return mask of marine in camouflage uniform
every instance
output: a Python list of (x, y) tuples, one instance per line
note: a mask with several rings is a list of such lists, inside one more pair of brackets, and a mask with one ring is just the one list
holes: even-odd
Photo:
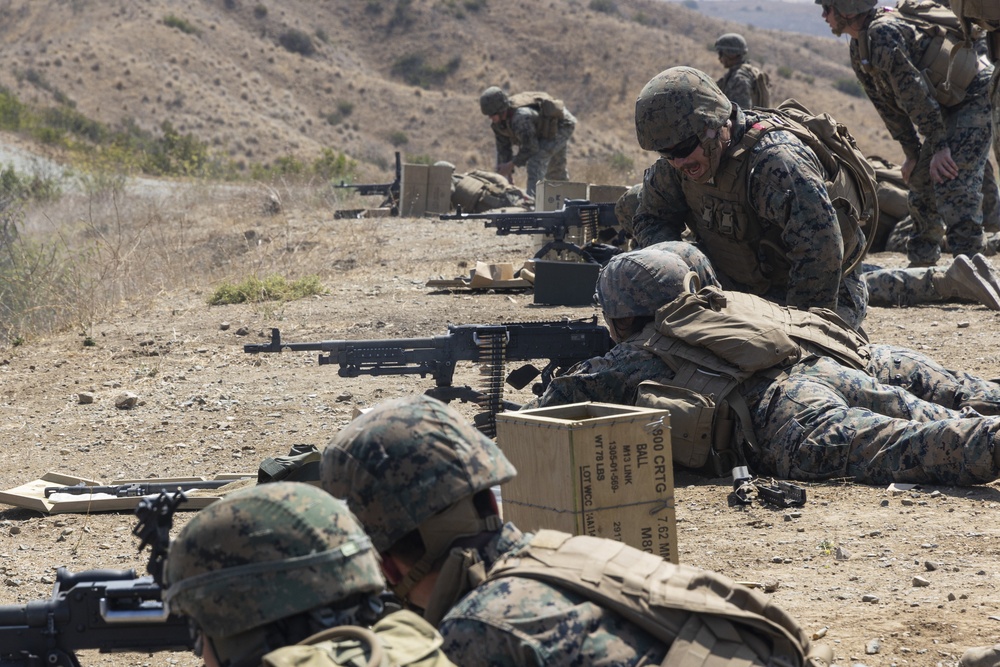
[(357, 514), (384, 561), (390, 585), (410, 606), (421, 610), (428, 621), (439, 625), (445, 653), (457, 664), (503, 666), (635, 665), (660, 664), (668, 648), (632, 623), (579, 595), (533, 579), (513, 577), (476, 586), (500, 557), (523, 548), (532, 538), (509, 523), (502, 525), (491, 488), (514, 477), (516, 471), (496, 445), (448, 406), (423, 394), (383, 402), (345, 427), (323, 451), (320, 480), (325, 491), (345, 499)]
[(883, 307), (901, 307), (953, 301), (979, 303), (992, 310), (1000, 310), (1000, 277), (986, 257), (978, 253), (971, 260), (963, 255), (957, 256), (947, 268), (935, 267), (896, 269), (886, 269), (866, 266), (864, 277), (870, 296), (869, 305)]
[(459, 208), (466, 213), (480, 213), (495, 209), (512, 207), (530, 209), (534, 208), (534, 200), (499, 173), (483, 170), (473, 170), (463, 173), (456, 173), (454, 164), (444, 161), (439, 161), (434, 165), (449, 167), (453, 170), (451, 185), (451, 205), (454, 210)]
[(988, 90), (993, 68), (985, 63), (969, 85), (961, 102), (940, 103), (918, 66), (932, 46), (933, 37), (902, 18), (893, 9), (876, 8), (876, 0), (815, 0), (824, 7), (824, 16), (835, 35), (849, 34), (851, 63), (860, 83), (891, 134), (900, 144), (906, 157), (902, 168), (909, 185), (909, 209), (915, 225), (907, 244), (907, 254), (912, 266), (934, 266), (939, 260), (941, 239), (946, 237), (950, 254), (971, 256), (984, 250), (982, 207), (983, 174), (990, 147), (990, 105)]
[[(769, 372), (752, 376), (736, 389), (749, 407), (751, 427), (759, 447), (746, 450), (747, 460), (758, 474), (808, 481), (844, 477), (871, 484), (898, 482), (968, 485), (991, 482), (1000, 476), (1000, 416), (984, 416), (974, 410), (1000, 412), (1000, 387), (967, 374), (949, 372), (917, 352), (889, 346), (871, 346), (867, 370), (856, 370), (825, 356), (807, 355), (774, 379)], [(616, 256), (601, 270), (596, 293), (617, 345), (607, 356), (583, 362), (554, 380), (532, 407), (588, 401), (634, 404), (641, 380), (674, 381), (675, 372), (647, 343), (657, 331), (652, 314), (683, 291), (686, 265), (674, 255), (651, 247)]]
[(378, 559), (371, 542), (345, 504), (314, 486), (292, 482), (276, 482), (236, 491), (197, 513), (170, 545), (166, 566), (167, 587), (163, 596), (172, 613), (188, 616), (197, 634), (196, 654), (202, 656), (207, 667), (247, 667), (348, 666), (353, 667), (411, 665), (423, 667), (452, 667), (440, 649), (441, 638), (433, 627), (417, 615), (386, 603)]
[[(744, 111), (731, 103), (705, 73), (686, 67), (675, 67), (660, 73), (645, 86), (636, 103), (636, 130), (641, 147), (662, 155), (645, 173), (641, 202), (632, 222), (639, 247), (665, 241), (679, 241), (689, 224), (700, 248), (708, 255), (726, 289), (754, 293), (778, 303), (801, 308), (822, 307), (835, 311), (854, 328), (860, 327), (866, 315), (868, 296), (861, 274), (860, 259), (864, 252), (864, 236), (860, 231), (846, 239), (825, 185), (825, 171), (814, 153), (788, 131), (767, 131), (746, 156), (749, 179), (735, 183), (738, 193), (724, 192), (712, 181), (741, 148), (744, 134), (757, 123), (771, 118), (765, 111)], [(746, 206), (733, 202), (733, 196), (746, 197)], [(758, 238), (752, 238), (752, 224), (760, 226)]]
[[(575, 129), (577, 121), (567, 108), (563, 110), (563, 118), (558, 121), (558, 126), (554, 136), (547, 138), (540, 136), (540, 111), (529, 106), (511, 107), (505, 93), (496, 86), (487, 88), (481, 95), (480, 102), (482, 113), (490, 117), (496, 145), (496, 171), (511, 179), (514, 167), (525, 167), (527, 172), (526, 194), (534, 199), (537, 180), (568, 181), (567, 158), (567, 145)], [(519, 149), (514, 152), (515, 145)]]
[[(728, 33), (719, 37), (714, 44), (720, 61), (727, 68), (727, 72), (716, 82), (719, 87), (732, 102), (744, 109), (771, 106), (766, 74), (747, 61), (748, 46), (744, 37), (736, 33)], [(755, 84), (759, 77), (763, 79), (764, 89), (760, 90)]]

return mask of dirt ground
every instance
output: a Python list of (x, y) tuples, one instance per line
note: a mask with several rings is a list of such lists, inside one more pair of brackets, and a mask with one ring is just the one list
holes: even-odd
[[(310, 252), (324, 258), (326, 295), (280, 305), (207, 306), (208, 290), (166, 290), (148, 309), (125, 308), (93, 327), (91, 348), (77, 330), (0, 352), (0, 442), (8, 462), (0, 471), (0, 489), (9, 489), (54, 471), (98, 480), (253, 472), (264, 457), (286, 454), (293, 443), (323, 445), (351, 418), (353, 410), (432, 386), (419, 376), (341, 379), (333, 366), (317, 366), (315, 354), (246, 355), (242, 345), (261, 342), (272, 325), (290, 342), (442, 335), (447, 325), (590, 317), (594, 308), (534, 306), (531, 293), (481, 293), (428, 289), (426, 280), (466, 275), (476, 260), (521, 262), (533, 252), (530, 236), (497, 237), (478, 224), (421, 219), (335, 220), (328, 210), (315, 217), (290, 215), (253, 229), (259, 238), (285, 239), (323, 228)], [(902, 493), (844, 482), (809, 485), (807, 505), (797, 511), (729, 507), (730, 480), (703, 478), (677, 471), (676, 498), (681, 560), (764, 586), (771, 598), (834, 649), (837, 666), (954, 665), (965, 647), (1000, 641), (1000, 491), (996, 484), (969, 488), (928, 488)], [(0, 604), (13, 605), (49, 596), (57, 565), (72, 569), (145, 567), (128, 513), (50, 515), (4, 506), (0, 510)], [(872, 340), (914, 346), (949, 364), (992, 378), (1000, 376), (999, 315), (979, 306), (949, 304), (938, 307), (872, 310), (867, 325)], [(196, 657), (176, 653), (103, 655), (84, 653), (83, 665), (197, 665)], [(471, 364), (460, 364), (455, 383), (477, 385), (479, 378)], [(115, 398), (128, 390), (139, 398), (133, 409), (116, 409)], [(900, 256), (886, 255), (871, 258), (886, 265), (900, 265)], [(522, 402), (530, 393), (508, 391), (507, 398)], [(81, 391), (95, 396), (90, 405), (79, 402)], [(456, 403), (471, 418), (476, 407)], [(233, 237), (246, 238), (242, 228), (231, 230)]]

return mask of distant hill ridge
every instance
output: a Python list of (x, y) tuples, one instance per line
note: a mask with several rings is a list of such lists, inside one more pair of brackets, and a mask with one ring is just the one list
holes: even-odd
[(836, 39), (757, 29), (708, 17), (681, 4), (652, 0), (372, 0), (346, 3), (329, 0), (151, 0), (141, 3), (88, 3), (29, 0), (10, 0), (0, 8), (0, 47), (4, 60), (0, 83), (26, 101), (49, 105), (68, 98), (83, 114), (114, 126), (129, 120), (152, 132), (167, 120), (183, 133), (192, 133), (235, 162), (268, 162), (289, 154), (311, 160), (325, 147), (344, 152), (364, 164), (363, 175), (380, 178), (390, 173), (393, 151), (399, 149), (410, 159), (446, 159), (463, 169), (493, 166), (492, 136), (476, 102), (481, 89), (494, 83), (509, 90), (544, 89), (563, 99), (580, 121), (569, 156), (572, 178), (636, 182), (653, 157), (639, 150), (634, 134), (633, 105), (640, 88), (658, 71), (680, 63), (698, 67), (717, 77), (723, 72), (710, 46), (721, 32), (740, 31), (750, 40), (753, 57), (771, 73), (774, 100), (793, 96), (812, 108), (826, 110), (849, 125), (865, 150), (893, 157), (898, 153), (868, 102), (835, 90), (836, 80), (854, 80), (847, 63), (847, 46)]

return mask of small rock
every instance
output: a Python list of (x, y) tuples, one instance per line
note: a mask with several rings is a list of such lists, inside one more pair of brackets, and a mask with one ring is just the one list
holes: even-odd
[(904, 499), (901, 499), (901, 505), (904, 506), (912, 506), (914, 505), (914, 501), (910, 499), (906, 498), (902, 498)]
[(846, 549), (841, 546), (837, 546), (835, 550), (834, 556), (836, 560), (841, 561), (845, 561), (850, 559), (852, 555), (850, 551)]
[(948, 601), (955, 601), (957, 598), (954, 593), (949, 593), (947, 597)]
[(866, 594), (862, 596), (862, 602), (870, 603), (874, 604), (879, 602), (879, 597), (875, 595), (871, 594)]
[(934, 571), (938, 569), (938, 565), (936, 563), (929, 561), (925, 561), (924, 566), (927, 571)]
[(221, 331), (226, 331), (230, 329), (230, 323), (225, 321), (219, 324), (219, 326)]
[(969, 328), (972, 324), (968, 321), (961, 321), (957, 323), (957, 328), (962, 329)]
[(880, 640), (874, 639), (869, 641), (866, 645), (865, 650), (867, 655), (873, 655), (879, 653), (881, 645), (880, 644)]
[(19, 526), (15, 525), (11, 525), (9, 530), (9, 534), (13, 536), (21, 533), (21, 529)]
[(239, 336), (245, 336), (249, 334), (249, 330), (246, 326), (241, 326), (236, 330), (235, 334)]
[(116, 408), (124, 410), (133, 408), (138, 404), (139, 398), (135, 393), (128, 391), (116, 396), (115, 403)]
[(926, 587), (930, 586), (930, 581), (924, 578), (919, 576), (915, 576), (912, 580), (912, 587)]
[(78, 404), (84, 405), (94, 403), (95, 398), (93, 393), (85, 392), (81, 392), (77, 394)]

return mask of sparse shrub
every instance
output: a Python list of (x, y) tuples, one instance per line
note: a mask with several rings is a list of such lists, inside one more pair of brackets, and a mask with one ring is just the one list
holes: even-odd
[(12, 131), (21, 130), (24, 119), (28, 115), (28, 111), (24, 104), (19, 101), (15, 95), (5, 88), (0, 87), (0, 129)]
[(686, 8), (697, 10), (698, 8), (698, 3), (694, 0), (684, 0), (683, 4)]
[(291, 301), (309, 296), (323, 294), (326, 290), (317, 276), (309, 276), (289, 283), (282, 275), (269, 275), (262, 280), (256, 277), (250, 277), (237, 284), (226, 282), (219, 286), (208, 301), (209, 305), (222, 305), (242, 303), (257, 303), (267, 301)]
[(427, 154), (406, 154), (406, 162), (409, 164), (413, 164), (432, 165), (436, 160)]
[(397, 0), (391, 17), (386, 27), (390, 31), (397, 29), (404, 30), (408, 28), (414, 23), (415, 19), (412, 13), (412, 0)]
[(262, 4), (256, 4), (253, 10), (253, 14), (255, 18), (260, 19), (265, 19), (268, 15), (268, 11), (267, 7)]
[(429, 88), (433, 85), (440, 85), (452, 74), (458, 70), (461, 64), (461, 56), (456, 56), (443, 65), (437, 66), (427, 63), (423, 54), (408, 54), (396, 60), (390, 70), (391, 74), (403, 79), (406, 83), (424, 88)]
[[(48, 201), (58, 198), (62, 192), (57, 180), (51, 177), (45, 177), (38, 174), (31, 175), (19, 174), (12, 164), (5, 168), (0, 168), (0, 212), (13, 202), (22, 203), (30, 201)], [(6, 238), (7, 228), (0, 228), (0, 246)], [(0, 226), (4, 221), (0, 219)]]
[(337, 110), (343, 117), (349, 116), (353, 112), (354, 106), (353, 102), (342, 100), (337, 102)]
[(234, 10), (238, 8), (237, 0), (224, 0), (224, 8), (228, 10)]
[(312, 165), (312, 171), (319, 177), (325, 180), (345, 180), (352, 177), (357, 165), (356, 163), (341, 152), (336, 152), (329, 148), (324, 148), (320, 157), (315, 160)]
[(200, 35), (200, 30), (186, 20), (169, 13), (163, 20), (164, 25), (179, 30), (185, 34), (196, 35)]
[(589, 5), (588, 4), (590, 10), (613, 15), (618, 14), (618, 8), (615, 0), (590, 0)]
[(162, 138), (146, 148), (145, 160), (142, 164), (143, 171), (156, 175), (197, 175), (202, 173), (208, 161), (208, 146), (190, 134), (181, 135), (168, 120), (161, 124)]
[(841, 92), (855, 97), (864, 98), (866, 95), (859, 81), (853, 78), (842, 78), (835, 81), (834, 87)]
[(787, 79), (791, 79), (794, 72), (791, 67), (785, 66), (784, 65), (777, 68), (777, 74), (781, 77)]
[(280, 35), (278, 40), (280, 45), (290, 52), (297, 53), (307, 57), (315, 54), (315, 47), (311, 38), (308, 34), (300, 30), (292, 28), (288, 30)]
[(384, 8), (382, 2), (379, 0), (367, 0), (364, 10), (366, 14), (375, 16), (379, 15), (383, 12)]
[(395, 147), (399, 147), (408, 143), (408, 138), (405, 132), (396, 130), (398, 131), (391, 132), (388, 138), (389, 142)]
[(488, 3), (488, 0), (463, 0), (462, 6), (467, 10), (474, 12), (477, 12), (487, 7)]
[(610, 168), (616, 172), (621, 173), (627, 173), (633, 170), (634, 166), (634, 161), (626, 155), (620, 152), (615, 152), (610, 159)]
[(317, 28), (315, 32), (316, 38), (321, 42), (325, 44), (329, 44), (329, 36), (323, 28)]

